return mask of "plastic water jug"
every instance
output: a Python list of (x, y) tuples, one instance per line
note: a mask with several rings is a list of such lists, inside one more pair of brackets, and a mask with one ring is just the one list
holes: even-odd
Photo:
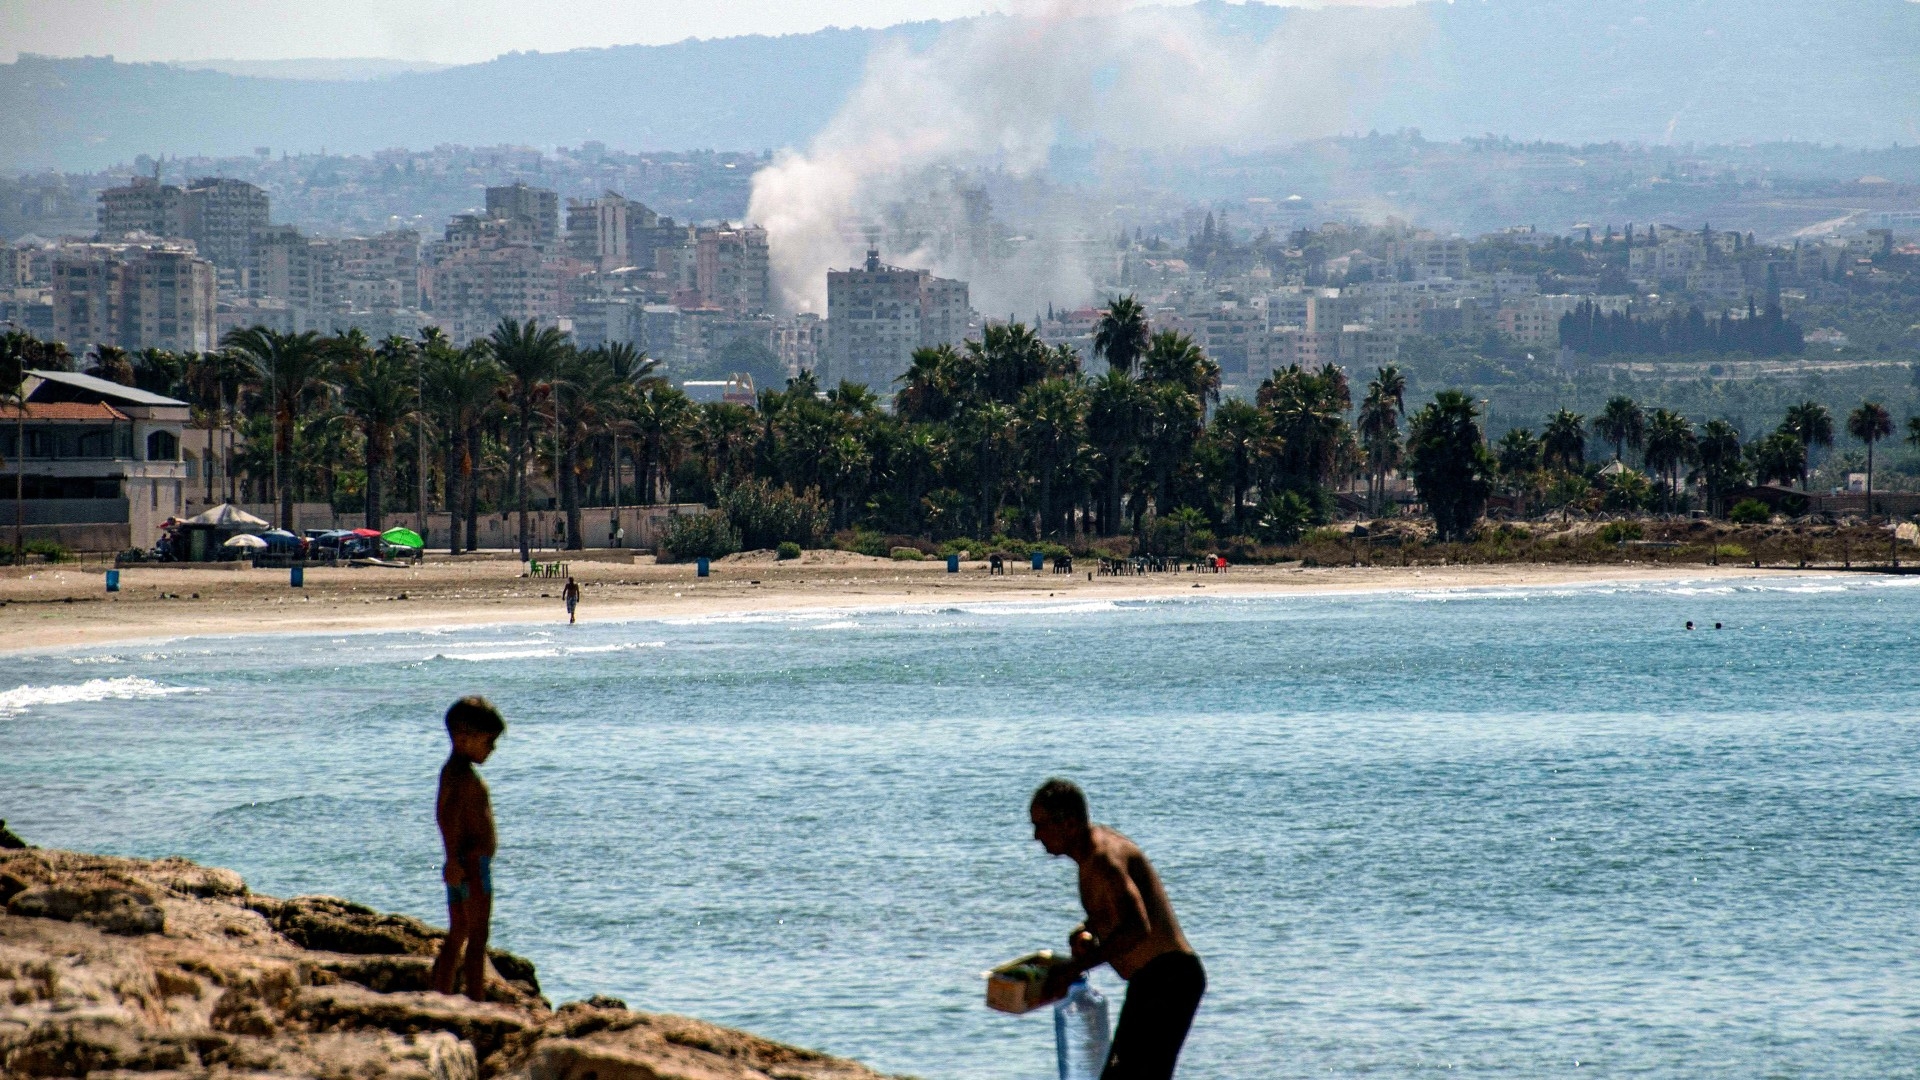
[(1105, 997), (1082, 978), (1073, 983), (1067, 994), (1054, 1008), (1058, 1062), (1060, 1080), (1098, 1080), (1104, 1068), (1109, 1048), (1110, 1031), (1108, 1005)]

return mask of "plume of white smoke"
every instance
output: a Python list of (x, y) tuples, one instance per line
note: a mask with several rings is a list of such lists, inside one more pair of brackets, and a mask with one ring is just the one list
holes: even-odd
[[(1252, 40), (1211, 31), (1200, 14), (1187, 8), (1128, 9), (1122, 0), (1050, 0), (1018, 15), (985, 16), (950, 25), (930, 47), (918, 52), (899, 41), (877, 48), (859, 88), (804, 152), (784, 151), (754, 177), (748, 217), (768, 230), (776, 291), (787, 309), (825, 311), (825, 269), (858, 263), (868, 233), (891, 205), (952, 195), (953, 169), (988, 168), (1018, 175), (1041, 171), (1063, 134), (1124, 150), (1195, 146), (1258, 147), (1339, 130), (1351, 116), (1351, 106), (1381, 67), (1416, 44), (1422, 29), (1418, 15), (1369, 24), (1381, 32), (1358, 41), (1315, 12), (1292, 12), (1268, 38)], [(977, 308), (1027, 310), (1061, 288), (1090, 292), (1086, 271), (1060, 246), (1031, 245), (1024, 256), (994, 264), (942, 265), (940, 251), (888, 252), (890, 261), (926, 260), (936, 272), (972, 271)]]

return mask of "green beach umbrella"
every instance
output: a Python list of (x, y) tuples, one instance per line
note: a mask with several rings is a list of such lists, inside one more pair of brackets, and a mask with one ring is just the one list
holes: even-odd
[(404, 527), (395, 526), (381, 534), (383, 541), (394, 546), (424, 549), (425, 542), (417, 533)]

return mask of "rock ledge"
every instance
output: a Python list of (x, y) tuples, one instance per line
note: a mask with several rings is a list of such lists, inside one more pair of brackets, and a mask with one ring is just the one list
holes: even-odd
[(443, 932), (410, 917), (386, 914), (338, 898), (317, 896), (281, 900), (252, 893), (233, 871), (202, 867), (182, 859), (137, 860), (40, 849), (0, 849), (0, 1076), (268, 1080), (483, 1080), (886, 1080), (856, 1063), (783, 1045), (690, 1018), (634, 1012), (604, 996), (551, 1008), (541, 992), (532, 962), (491, 949), (487, 1004), (431, 993), (425, 981)]

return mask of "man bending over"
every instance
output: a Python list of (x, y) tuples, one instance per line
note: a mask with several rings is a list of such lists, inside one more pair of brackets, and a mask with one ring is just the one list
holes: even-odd
[(1123, 835), (1103, 825), (1091, 824), (1084, 792), (1069, 780), (1050, 779), (1033, 794), (1029, 808), (1035, 837), (1050, 855), (1070, 857), (1078, 864), (1080, 897), (1088, 918), (1068, 936), (1072, 958), (1050, 970), (1046, 997), (1058, 999), (1081, 974), (1105, 962), (1129, 985), (1101, 1080), (1167, 1080), (1174, 1075), (1177, 1058), (1207, 984), (1202, 964), (1183, 935), (1157, 873), (1138, 846)]

